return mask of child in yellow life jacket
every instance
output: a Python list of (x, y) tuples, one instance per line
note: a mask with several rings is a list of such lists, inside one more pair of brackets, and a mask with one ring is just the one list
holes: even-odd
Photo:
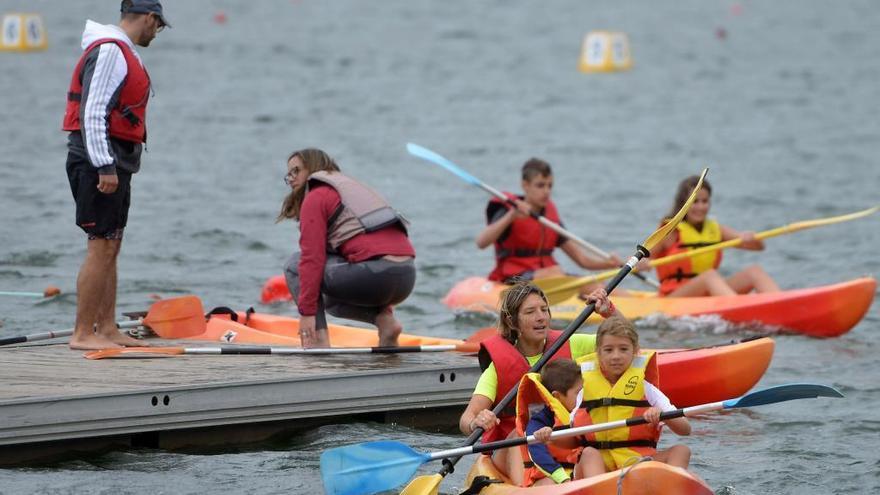
[(572, 359), (557, 359), (546, 364), (540, 374), (528, 373), (521, 379), (517, 396), (516, 411), (516, 429), (519, 436), (533, 435), (543, 443), (520, 446), (524, 463), (523, 486), (548, 485), (569, 481), (581, 450), (579, 443), (575, 438), (555, 440), (551, 443), (547, 443), (554, 427), (567, 426), (570, 422), (570, 411), (575, 409), (583, 383), (579, 366)]
[[(632, 322), (622, 317), (617, 316), (604, 320), (597, 332), (597, 352), (579, 359), (584, 386), (572, 424), (578, 426), (603, 423), (644, 416), (649, 424), (614, 429), (590, 434), (583, 441), (584, 448), (575, 473), (576, 480), (619, 469), (632, 462), (634, 458), (649, 456), (655, 460), (686, 469), (690, 459), (690, 450), (687, 446), (679, 444), (665, 450), (655, 450), (662, 425), (659, 421), (660, 413), (677, 409), (660, 390), (654, 352), (640, 352), (637, 332)], [(687, 419), (683, 417), (664, 421), (666, 425), (678, 435), (689, 435), (692, 430)]]

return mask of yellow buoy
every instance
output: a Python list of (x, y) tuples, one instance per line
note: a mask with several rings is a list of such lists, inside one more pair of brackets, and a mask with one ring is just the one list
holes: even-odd
[(606, 31), (592, 31), (584, 37), (579, 63), (579, 70), (583, 72), (609, 72), (627, 70), (633, 67), (628, 38), (626, 33)]
[(47, 50), (48, 42), (42, 18), (39, 14), (21, 13), (10, 13), (3, 16), (2, 29), (2, 38), (0, 38), (0, 50), (7, 51), (28, 51)]

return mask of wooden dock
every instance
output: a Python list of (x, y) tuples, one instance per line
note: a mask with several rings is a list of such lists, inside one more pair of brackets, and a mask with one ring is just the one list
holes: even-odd
[(424, 427), (441, 426), (446, 429), (454, 426), (480, 374), (476, 358), (452, 352), (381, 355), (291, 356), (190, 356), (88, 360), (79, 352), (69, 350), (65, 343), (0, 347), (0, 419), (0, 465), (27, 464), (86, 450), (137, 447), (180, 449), (258, 442), (278, 433), (288, 433), (322, 424), (361, 420), (390, 421)]

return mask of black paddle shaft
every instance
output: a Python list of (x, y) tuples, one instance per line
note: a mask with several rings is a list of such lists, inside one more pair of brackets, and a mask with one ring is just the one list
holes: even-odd
[[(590, 302), (568, 326), (560, 337), (545, 351), (540, 359), (530, 368), (528, 372), (536, 372), (540, 370), (584, 323), (595, 310), (595, 304)], [(614, 277), (605, 286), (606, 293), (610, 294), (633, 269), (629, 264), (625, 264)], [(492, 411), (497, 417), (513, 400), (517, 393), (517, 387), (513, 387)], [(460, 460), (461, 456), (450, 459), (443, 459), (443, 468), (438, 472), (443, 477), (452, 472), (456, 463)], [(482, 435), (484, 430), (478, 426), (467, 439), (467, 445), (474, 445)], [(650, 250), (639, 244), (634, 255), (637, 261), (650, 256)]]

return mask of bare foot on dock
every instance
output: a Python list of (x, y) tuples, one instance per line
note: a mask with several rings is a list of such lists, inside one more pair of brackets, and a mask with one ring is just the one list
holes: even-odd
[(111, 341), (119, 346), (128, 347), (150, 347), (147, 343), (142, 340), (136, 339), (126, 334), (121, 333), (115, 326), (107, 331), (98, 330), (96, 334)]
[(98, 350), (110, 348), (119, 348), (124, 346), (117, 344), (104, 336), (93, 333), (88, 334), (84, 336), (73, 335), (69, 343), (69, 348), (73, 350)]
[(394, 316), (392, 308), (389, 306), (376, 317), (375, 323), (378, 328), (379, 338), (379, 346), (384, 347), (394, 347), (398, 346), (398, 337), (402, 332), (402, 325)]

